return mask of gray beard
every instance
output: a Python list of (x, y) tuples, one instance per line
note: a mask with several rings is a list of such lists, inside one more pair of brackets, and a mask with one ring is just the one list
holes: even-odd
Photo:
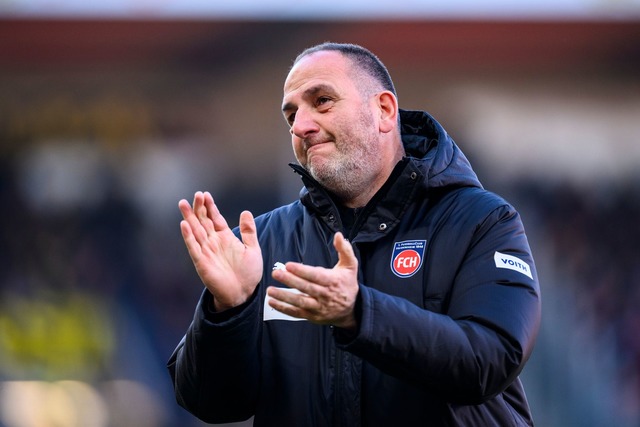
[(368, 180), (363, 178), (368, 164), (367, 160), (368, 158), (367, 153), (361, 152), (356, 153), (349, 153), (349, 157), (346, 161), (343, 157), (339, 163), (326, 164), (320, 168), (316, 168), (311, 165), (306, 165), (311, 176), (325, 188), (342, 200), (351, 200), (363, 193), (366, 188), (369, 184)]

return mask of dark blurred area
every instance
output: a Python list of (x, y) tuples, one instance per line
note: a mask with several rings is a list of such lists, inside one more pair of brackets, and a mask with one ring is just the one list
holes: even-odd
[(129, 427), (203, 425), (176, 405), (165, 363), (188, 326), (202, 286), (192, 267), (179, 232), (178, 200), (208, 189), (233, 226), (244, 208), (258, 214), (295, 199), (302, 184), (286, 165), (293, 160), (287, 128), (280, 114), (282, 84), (294, 57), (304, 48), (326, 40), (359, 43), (381, 56), (394, 78), (402, 108), (428, 110), (441, 122), (467, 154), (486, 187), (503, 195), (521, 211), (535, 256), (543, 291), (543, 324), (536, 350), (522, 376), (539, 426), (640, 426), (640, 20), (480, 20), (324, 21), (177, 19), (9, 19), (0, 20), (0, 357), (0, 427), (61, 426)]

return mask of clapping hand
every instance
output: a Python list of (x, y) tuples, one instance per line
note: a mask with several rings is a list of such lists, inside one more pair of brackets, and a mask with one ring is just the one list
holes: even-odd
[(263, 263), (261, 250), (258, 241), (254, 216), (248, 211), (241, 212), (239, 223), (241, 240), (233, 233), (208, 192), (195, 192), (192, 207), (187, 200), (180, 200), (179, 207), (183, 217), (180, 226), (183, 239), (200, 279), (213, 296), (215, 308), (219, 311), (240, 305), (252, 295), (263, 274)]

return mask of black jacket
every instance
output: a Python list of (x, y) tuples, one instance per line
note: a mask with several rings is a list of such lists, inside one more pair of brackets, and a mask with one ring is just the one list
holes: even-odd
[(540, 320), (540, 295), (534, 263), (520, 217), (505, 200), (483, 189), (466, 158), (440, 125), (427, 113), (402, 111), (401, 119), (406, 158), (398, 164), (391, 178), (361, 213), (351, 228), (350, 238), (359, 262), (360, 291), (357, 303), (358, 333), (351, 337), (341, 330), (304, 321), (268, 320), (272, 310), (264, 304), (266, 286), (281, 286), (269, 274), (275, 262), (295, 261), (331, 268), (338, 260), (331, 238), (342, 226), (339, 211), (329, 196), (301, 167), (293, 165), (305, 184), (300, 200), (256, 218), (259, 241), (263, 252), (265, 273), (253, 297), (241, 306), (218, 314), (211, 310), (211, 295), (205, 291), (196, 309), (193, 322), (168, 363), (178, 402), (199, 418), (212, 423), (239, 421), (255, 415), (254, 426), (513, 426), (532, 425), (529, 408), (518, 376), (532, 351)]

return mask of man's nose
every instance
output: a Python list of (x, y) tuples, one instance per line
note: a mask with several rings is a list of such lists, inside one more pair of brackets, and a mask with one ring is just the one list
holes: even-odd
[(296, 113), (294, 121), (291, 127), (291, 134), (297, 137), (302, 139), (307, 138), (311, 134), (319, 131), (319, 128), (316, 122), (310, 113), (303, 110), (299, 109)]

